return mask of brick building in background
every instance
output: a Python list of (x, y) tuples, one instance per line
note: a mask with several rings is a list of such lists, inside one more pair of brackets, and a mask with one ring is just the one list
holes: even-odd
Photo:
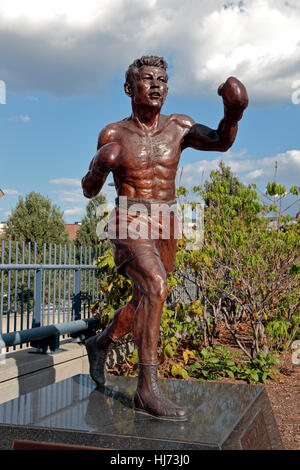
[(79, 228), (81, 224), (80, 222), (76, 222), (73, 224), (65, 224), (66, 231), (67, 231), (69, 235), (72, 240), (76, 240), (77, 236), (77, 231)]
[(7, 226), (7, 223), (5, 222), (0, 222), (0, 238), (5, 235), (6, 230)]
[[(66, 231), (67, 231), (69, 235), (72, 240), (76, 240), (77, 236), (77, 231), (81, 224), (80, 222), (76, 222), (73, 224), (65, 224)], [(4, 236), (5, 236), (6, 229), (7, 227), (7, 223), (5, 222), (0, 222), (0, 238)]]

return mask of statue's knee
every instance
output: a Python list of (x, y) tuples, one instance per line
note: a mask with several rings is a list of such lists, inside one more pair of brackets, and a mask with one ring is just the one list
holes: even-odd
[(153, 282), (150, 295), (162, 303), (164, 303), (167, 297), (167, 284), (165, 278), (161, 277), (162, 276), (157, 276), (154, 282)]

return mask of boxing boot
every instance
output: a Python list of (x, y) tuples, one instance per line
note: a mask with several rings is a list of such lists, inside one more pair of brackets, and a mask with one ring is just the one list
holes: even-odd
[(138, 384), (134, 399), (135, 410), (136, 412), (150, 415), (160, 419), (178, 421), (186, 421), (187, 419), (186, 411), (176, 405), (163, 394), (158, 385), (157, 373), (158, 365), (157, 363), (148, 363), (150, 364), (139, 363), (139, 369)]
[(108, 333), (108, 328), (99, 333), (89, 338), (85, 341), (85, 345), (87, 350), (90, 368), (90, 374), (95, 383), (100, 386), (105, 384), (105, 365), (108, 353), (117, 342), (111, 338)]

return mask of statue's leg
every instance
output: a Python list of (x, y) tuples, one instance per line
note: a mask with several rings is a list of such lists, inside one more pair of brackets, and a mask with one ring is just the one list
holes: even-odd
[(104, 385), (105, 381), (105, 365), (107, 356), (109, 352), (118, 340), (132, 330), (132, 322), (141, 297), (138, 287), (134, 284), (132, 298), (130, 302), (116, 311), (113, 319), (110, 325), (102, 331), (94, 336), (86, 340), (85, 344), (88, 355), (90, 367), (90, 374), (97, 385)]
[(115, 312), (114, 316), (112, 321), (108, 327), (108, 333), (113, 340), (117, 341), (127, 334), (132, 331), (132, 324), (135, 313), (141, 298), (141, 294), (137, 285), (135, 283), (133, 286), (132, 298), (129, 303)]
[(148, 241), (143, 244), (139, 244), (134, 261), (127, 264), (126, 269), (126, 274), (139, 288), (142, 295), (135, 314), (133, 322), (133, 335), (138, 348), (139, 358), (139, 370), (138, 385), (134, 400), (135, 402), (136, 411), (152, 415), (161, 419), (184, 420), (186, 419), (185, 411), (170, 401), (161, 391), (158, 386), (157, 377), (157, 369), (158, 365), (157, 356), (158, 342), (161, 316), (163, 305), (167, 297), (166, 271), (158, 251), (154, 242)]

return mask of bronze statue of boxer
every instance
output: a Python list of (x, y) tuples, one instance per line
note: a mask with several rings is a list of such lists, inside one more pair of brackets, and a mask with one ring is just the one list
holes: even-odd
[[(125, 93), (131, 98), (132, 112), (131, 116), (107, 126), (99, 133), (97, 152), (91, 162), (88, 173), (82, 180), (83, 194), (89, 198), (95, 197), (101, 189), (109, 173), (112, 171), (118, 196), (128, 197), (129, 205), (144, 202), (149, 214), (145, 223), (151, 224), (150, 206), (159, 203), (173, 204), (175, 200), (175, 177), (182, 150), (189, 147), (199, 150), (205, 150), (225, 152), (231, 147), (237, 134), (238, 124), (248, 103), (248, 98), (246, 90), (242, 83), (232, 76), (218, 88), (218, 92), (224, 103), (224, 116), (216, 130), (194, 122), (190, 117), (180, 114), (164, 115), (160, 113), (168, 92), (167, 64), (163, 58), (154, 56), (144, 56), (131, 63), (126, 73)], [(133, 293), (131, 301), (116, 312), (110, 325), (103, 331), (87, 340), (86, 344), (90, 365), (90, 374), (98, 386), (105, 383), (104, 368), (108, 350), (121, 338), (131, 330), (138, 349), (139, 363), (138, 384), (134, 399), (136, 411), (149, 414), (161, 419), (186, 420), (186, 412), (163, 395), (157, 384), (157, 350), (162, 309), (167, 295), (167, 276), (173, 269), (176, 244), (174, 233), (177, 218), (171, 215), (170, 237), (166, 238), (159, 236), (155, 239), (148, 237), (133, 239), (128, 233), (126, 239), (116, 236), (110, 238), (114, 258), (118, 271), (133, 281)], [(118, 206), (118, 197), (115, 212), (115, 220), (118, 227), (129, 220), (128, 212)]]

